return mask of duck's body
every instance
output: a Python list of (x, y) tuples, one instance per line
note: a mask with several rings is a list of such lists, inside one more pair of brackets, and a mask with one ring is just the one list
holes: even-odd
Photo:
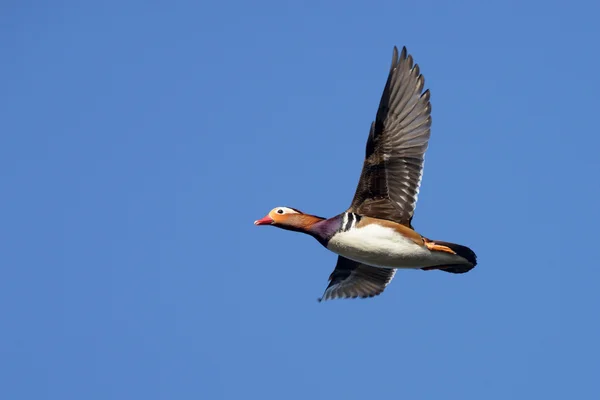
[(381, 294), (394, 276), (397, 269), (443, 270), (454, 273), (463, 273), (472, 269), (477, 263), (475, 252), (467, 247), (447, 242), (431, 241), (413, 230), (411, 223), (421, 180), (424, 154), (427, 149), (431, 125), (429, 91), (422, 93), (424, 80), (417, 65), (413, 65), (412, 57), (407, 55), (405, 47), (399, 57), (395, 47), (392, 66), (375, 121), (371, 126), (362, 173), (352, 204), (348, 210), (332, 218), (327, 219), (303, 213), (296, 209), (285, 207), (275, 208), (264, 218), (255, 222), (256, 225), (272, 225), (283, 229), (306, 233), (316, 238), (326, 248), (339, 255), (337, 265), (330, 277), (330, 282), (322, 299), (370, 297)]
[(353, 213), (343, 213), (343, 221), (348, 220), (349, 229), (339, 231), (329, 240), (326, 247), (337, 254), (358, 262), (377, 267), (388, 268), (414, 268), (418, 269), (436, 266), (441, 266), (452, 264), (465, 263), (465, 259), (448, 251), (432, 250), (428, 247), (424, 238), (409, 228), (391, 221), (361, 216)]

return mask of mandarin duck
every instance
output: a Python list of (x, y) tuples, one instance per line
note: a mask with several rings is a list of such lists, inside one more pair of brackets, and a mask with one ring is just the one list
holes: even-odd
[(469, 271), (477, 264), (476, 254), (468, 247), (453, 243), (428, 239), (413, 230), (412, 221), (422, 177), (424, 157), (430, 136), (431, 118), (430, 91), (423, 91), (424, 79), (417, 64), (413, 64), (413, 59), (404, 46), (401, 53), (394, 47), (391, 67), (375, 119), (371, 125), (366, 146), (366, 154), (358, 186), (351, 204), (347, 211), (328, 219), (304, 213), (292, 207), (276, 207), (263, 218), (255, 221), (255, 225), (266, 225), (307, 234), (313, 237), (325, 247), (338, 255), (337, 263), (329, 278), (329, 283), (319, 301), (342, 298), (368, 298), (381, 294), (394, 277), (397, 269), (405, 268), (427, 270), (439, 270), (460, 275)]

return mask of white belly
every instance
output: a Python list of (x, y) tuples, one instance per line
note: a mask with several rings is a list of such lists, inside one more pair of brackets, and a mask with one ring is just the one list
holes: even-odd
[(352, 260), (374, 266), (393, 268), (419, 268), (440, 265), (454, 264), (464, 262), (463, 258), (449, 253), (437, 252), (432, 252), (424, 246), (420, 246), (392, 229), (375, 224), (371, 224), (364, 227), (352, 229), (346, 232), (339, 232), (329, 241), (327, 248), (336, 253)]

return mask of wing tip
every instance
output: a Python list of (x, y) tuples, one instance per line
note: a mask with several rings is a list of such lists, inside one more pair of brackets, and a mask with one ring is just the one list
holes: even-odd
[[(345, 293), (339, 294), (326, 293), (329, 291), (327, 289), (322, 297), (317, 298), (317, 302), (320, 303), (327, 301), (336, 300), (340, 299), (341, 300), (345, 299), (349, 300), (360, 299), (364, 299), (373, 298), (381, 295), (385, 291), (385, 287), (379, 290), (379, 291), (366, 294), (357, 294), (349, 295)], [(386, 283), (386, 287), (390, 283), (391, 279)]]
[(401, 57), (401, 59), (405, 59), (407, 58), (408, 50), (407, 52), (407, 47), (405, 46), (403, 46), (401, 53), (400, 59)]
[(409, 59), (409, 61), (412, 66), (412, 56), (408, 55), (408, 52), (406, 46), (403, 46), (401, 51), (399, 54), (398, 48), (395, 44), (393, 47), (393, 51), (391, 67), (390, 69), (392, 70), (398, 66), (399, 64), (405, 60)]

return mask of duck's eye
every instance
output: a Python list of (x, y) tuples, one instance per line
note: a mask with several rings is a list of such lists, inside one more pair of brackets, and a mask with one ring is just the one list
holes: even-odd
[(277, 212), (278, 214), (282, 214), (285, 212), (281, 209), (278, 209)]

